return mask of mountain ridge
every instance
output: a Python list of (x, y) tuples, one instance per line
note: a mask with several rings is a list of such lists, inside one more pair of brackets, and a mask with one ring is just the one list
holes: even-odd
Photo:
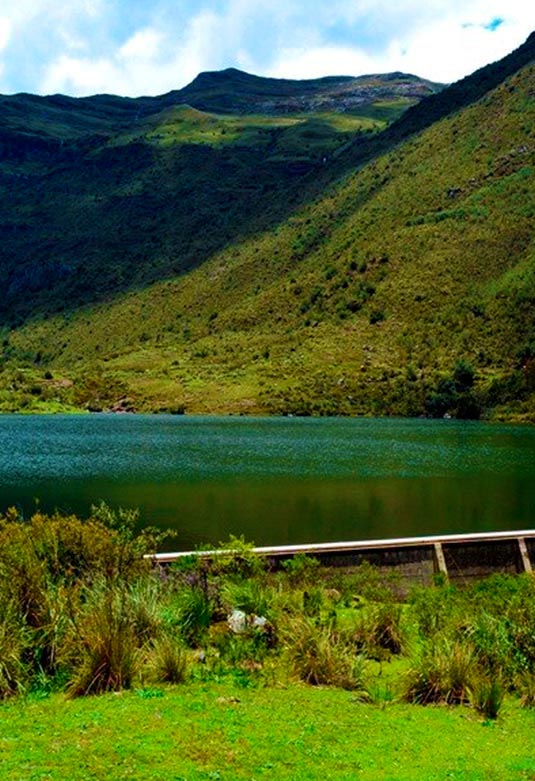
[[(380, 100), (399, 99), (406, 102), (401, 109), (444, 86), (415, 76), (399, 73), (354, 77), (326, 77), (318, 79), (299, 80), (279, 79), (256, 76), (234, 68), (201, 73), (186, 87), (156, 96), (124, 97), (108, 94), (99, 94), (87, 97), (74, 97), (58, 94), (44, 96), (21, 93), (0, 96), (0, 122), (18, 132), (27, 133), (29, 129), (47, 132), (47, 120), (50, 127), (50, 136), (58, 133), (57, 119), (63, 120), (63, 128), (70, 126), (79, 129), (71, 138), (77, 138), (83, 131), (95, 127), (96, 123), (104, 123), (104, 130), (117, 132), (140, 120), (177, 106), (188, 105), (207, 112), (249, 114), (257, 112), (266, 114), (266, 100), (275, 101), (269, 108), (268, 114), (320, 111), (322, 107), (336, 112), (358, 110)], [(342, 90), (347, 104), (342, 108), (336, 100)]]

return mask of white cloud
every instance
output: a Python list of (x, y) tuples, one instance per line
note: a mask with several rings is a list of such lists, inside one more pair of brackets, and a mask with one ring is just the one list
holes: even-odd
[[(11, 32), (11, 24), (9, 20), (4, 17), (0, 17), (0, 53), (4, 50), (8, 44), (10, 38)], [(3, 62), (0, 62), (0, 81), (2, 78), (4, 73), (5, 67)]]
[[(523, 42), (531, 30), (525, 28), (524, 22), (520, 25), (510, 16), (499, 28), (499, 33), (486, 27), (493, 17), (487, 13), (474, 14), (471, 18), (476, 20), (473, 26), (462, 26), (458, 17), (439, 21), (430, 27), (417, 29), (402, 45), (403, 53), (399, 60), (402, 64), (402, 69), (439, 81), (453, 81), (466, 75), (488, 63), (503, 57)], [(535, 25), (535, 15), (532, 24)]]
[[(9, 76), (18, 89), (86, 95), (97, 92), (113, 92), (124, 95), (157, 94), (183, 86), (201, 71), (233, 66), (263, 75), (302, 78), (333, 74), (359, 75), (363, 73), (403, 70), (440, 81), (452, 81), (515, 49), (535, 27), (535, 5), (521, 0), (419, 0), (305, 0), (153, 0), (149, 3), (130, 0), (70, 0), (66, 4), (53, 0), (16, 0), (0, 13), (0, 52), (4, 48), (5, 81)], [(505, 20), (494, 31), (488, 27), (495, 18)], [(21, 83), (20, 72), (33, 83)]]
[[(390, 35), (385, 46), (363, 47), (356, 41), (354, 46), (328, 45), (299, 48), (291, 47), (279, 51), (269, 71), (271, 76), (304, 78), (322, 75), (355, 75), (396, 71), (411, 73), (437, 81), (450, 82), (461, 78), (486, 64), (504, 56), (522, 43), (535, 25), (535, 5), (527, 11), (522, 3), (512, 0), (506, 8), (501, 1), (463, 3), (445, 3), (436, 0), (434, 9), (428, 6), (428, 13), (408, 29), (398, 29)], [(496, 29), (488, 25), (495, 19), (504, 19)], [(379, 15), (384, 3), (374, 2), (373, 6)], [(367, 4), (367, 0), (360, 0), (357, 11)], [(435, 19), (428, 18), (432, 10), (437, 14)], [(354, 3), (348, 10), (357, 13)], [(414, 2), (407, 5), (418, 5)]]
[(158, 94), (174, 89), (189, 82), (201, 71), (213, 67), (223, 67), (225, 59), (216, 57), (220, 39), (220, 19), (215, 13), (201, 12), (193, 18), (184, 30), (181, 40), (177, 41), (152, 28), (139, 30), (109, 56), (96, 58), (62, 55), (54, 60), (46, 69), (40, 87), (41, 93), (65, 92), (77, 96), (108, 92), (123, 95)]
[(114, 67), (112, 63), (104, 59), (92, 60), (88, 58), (79, 58), (66, 55), (62, 55), (53, 63), (49, 67), (42, 85), (42, 92), (49, 94), (60, 92), (75, 95), (86, 95), (104, 92), (121, 93), (121, 76), (119, 71)]
[(146, 29), (137, 31), (119, 50), (118, 57), (125, 60), (149, 60), (157, 57), (159, 53), (162, 40), (161, 34), (153, 29), (148, 28)]
[(9, 40), (11, 33), (11, 24), (8, 18), (4, 17), (0, 17), (0, 51), (2, 51), (6, 46)]
[(321, 46), (313, 48), (293, 48), (282, 52), (278, 61), (270, 70), (270, 75), (276, 78), (290, 78), (299, 79), (314, 78), (329, 75), (353, 75), (368, 74), (377, 71), (377, 64), (375, 59), (356, 49), (340, 46)]
[(15, 27), (24, 28), (38, 18), (42, 23), (46, 21), (56, 24), (78, 24), (83, 18), (96, 19), (104, 16), (106, 9), (106, 0), (71, 0), (63, 3), (56, 0), (17, 0), (17, 2), (9, 3), (7, 8), (1, 12)]

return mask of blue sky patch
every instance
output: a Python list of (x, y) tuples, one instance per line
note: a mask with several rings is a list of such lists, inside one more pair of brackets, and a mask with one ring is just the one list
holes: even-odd
[(501, 17), (494, 17), (488, 24), (484, 25), (485, 29), (494, 32), (504, 24), (505, 20)]

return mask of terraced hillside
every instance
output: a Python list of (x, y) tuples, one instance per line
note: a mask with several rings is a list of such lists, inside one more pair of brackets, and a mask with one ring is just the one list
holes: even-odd
[[(535, 42), (531, 37), (518, 52), (423, 101), (385, 129), (377, 110), (333, 113), (334, 97), (327, 114), (283, 113), (265, 113), (221, 115), (176, 104), (158, 113), (141, 113), (135, 123), (118, 114), (114, 131), (81, 136), (63, 144), (63, 161), (39, 147), (2, 161), (3, 187), (9, 188), (10, 204), (3, 211), (3, 290), (4, 346), (0, 401), (4, 409), (90, 408), (248, 413), (446, 415), (535, 419), (535, 262), (533, 250), (535, 123)], [(215, 91), (214, 101), (224, 100), (225, 91)]]

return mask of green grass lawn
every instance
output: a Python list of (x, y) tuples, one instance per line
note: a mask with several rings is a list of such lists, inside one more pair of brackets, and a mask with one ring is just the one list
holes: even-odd
[(286, 688), (245, 688), (231, 684), (198, 684), (171, 688), (142, 690), (72, 701), (56, 694), (45, 700), (17, 700), (0, 707), (0, 777), (6, 781), (116, 779), (172, 779), (179, 781), (251, 779), (346, 779), (411, 781), (535, 779), (535, 711), (521, 709), (515, 700), (507, 700), (497, 722), (486, 723), (470, 709), (390, 704), (383, 708), (357, 702), (349, 691), (293, 685)]

